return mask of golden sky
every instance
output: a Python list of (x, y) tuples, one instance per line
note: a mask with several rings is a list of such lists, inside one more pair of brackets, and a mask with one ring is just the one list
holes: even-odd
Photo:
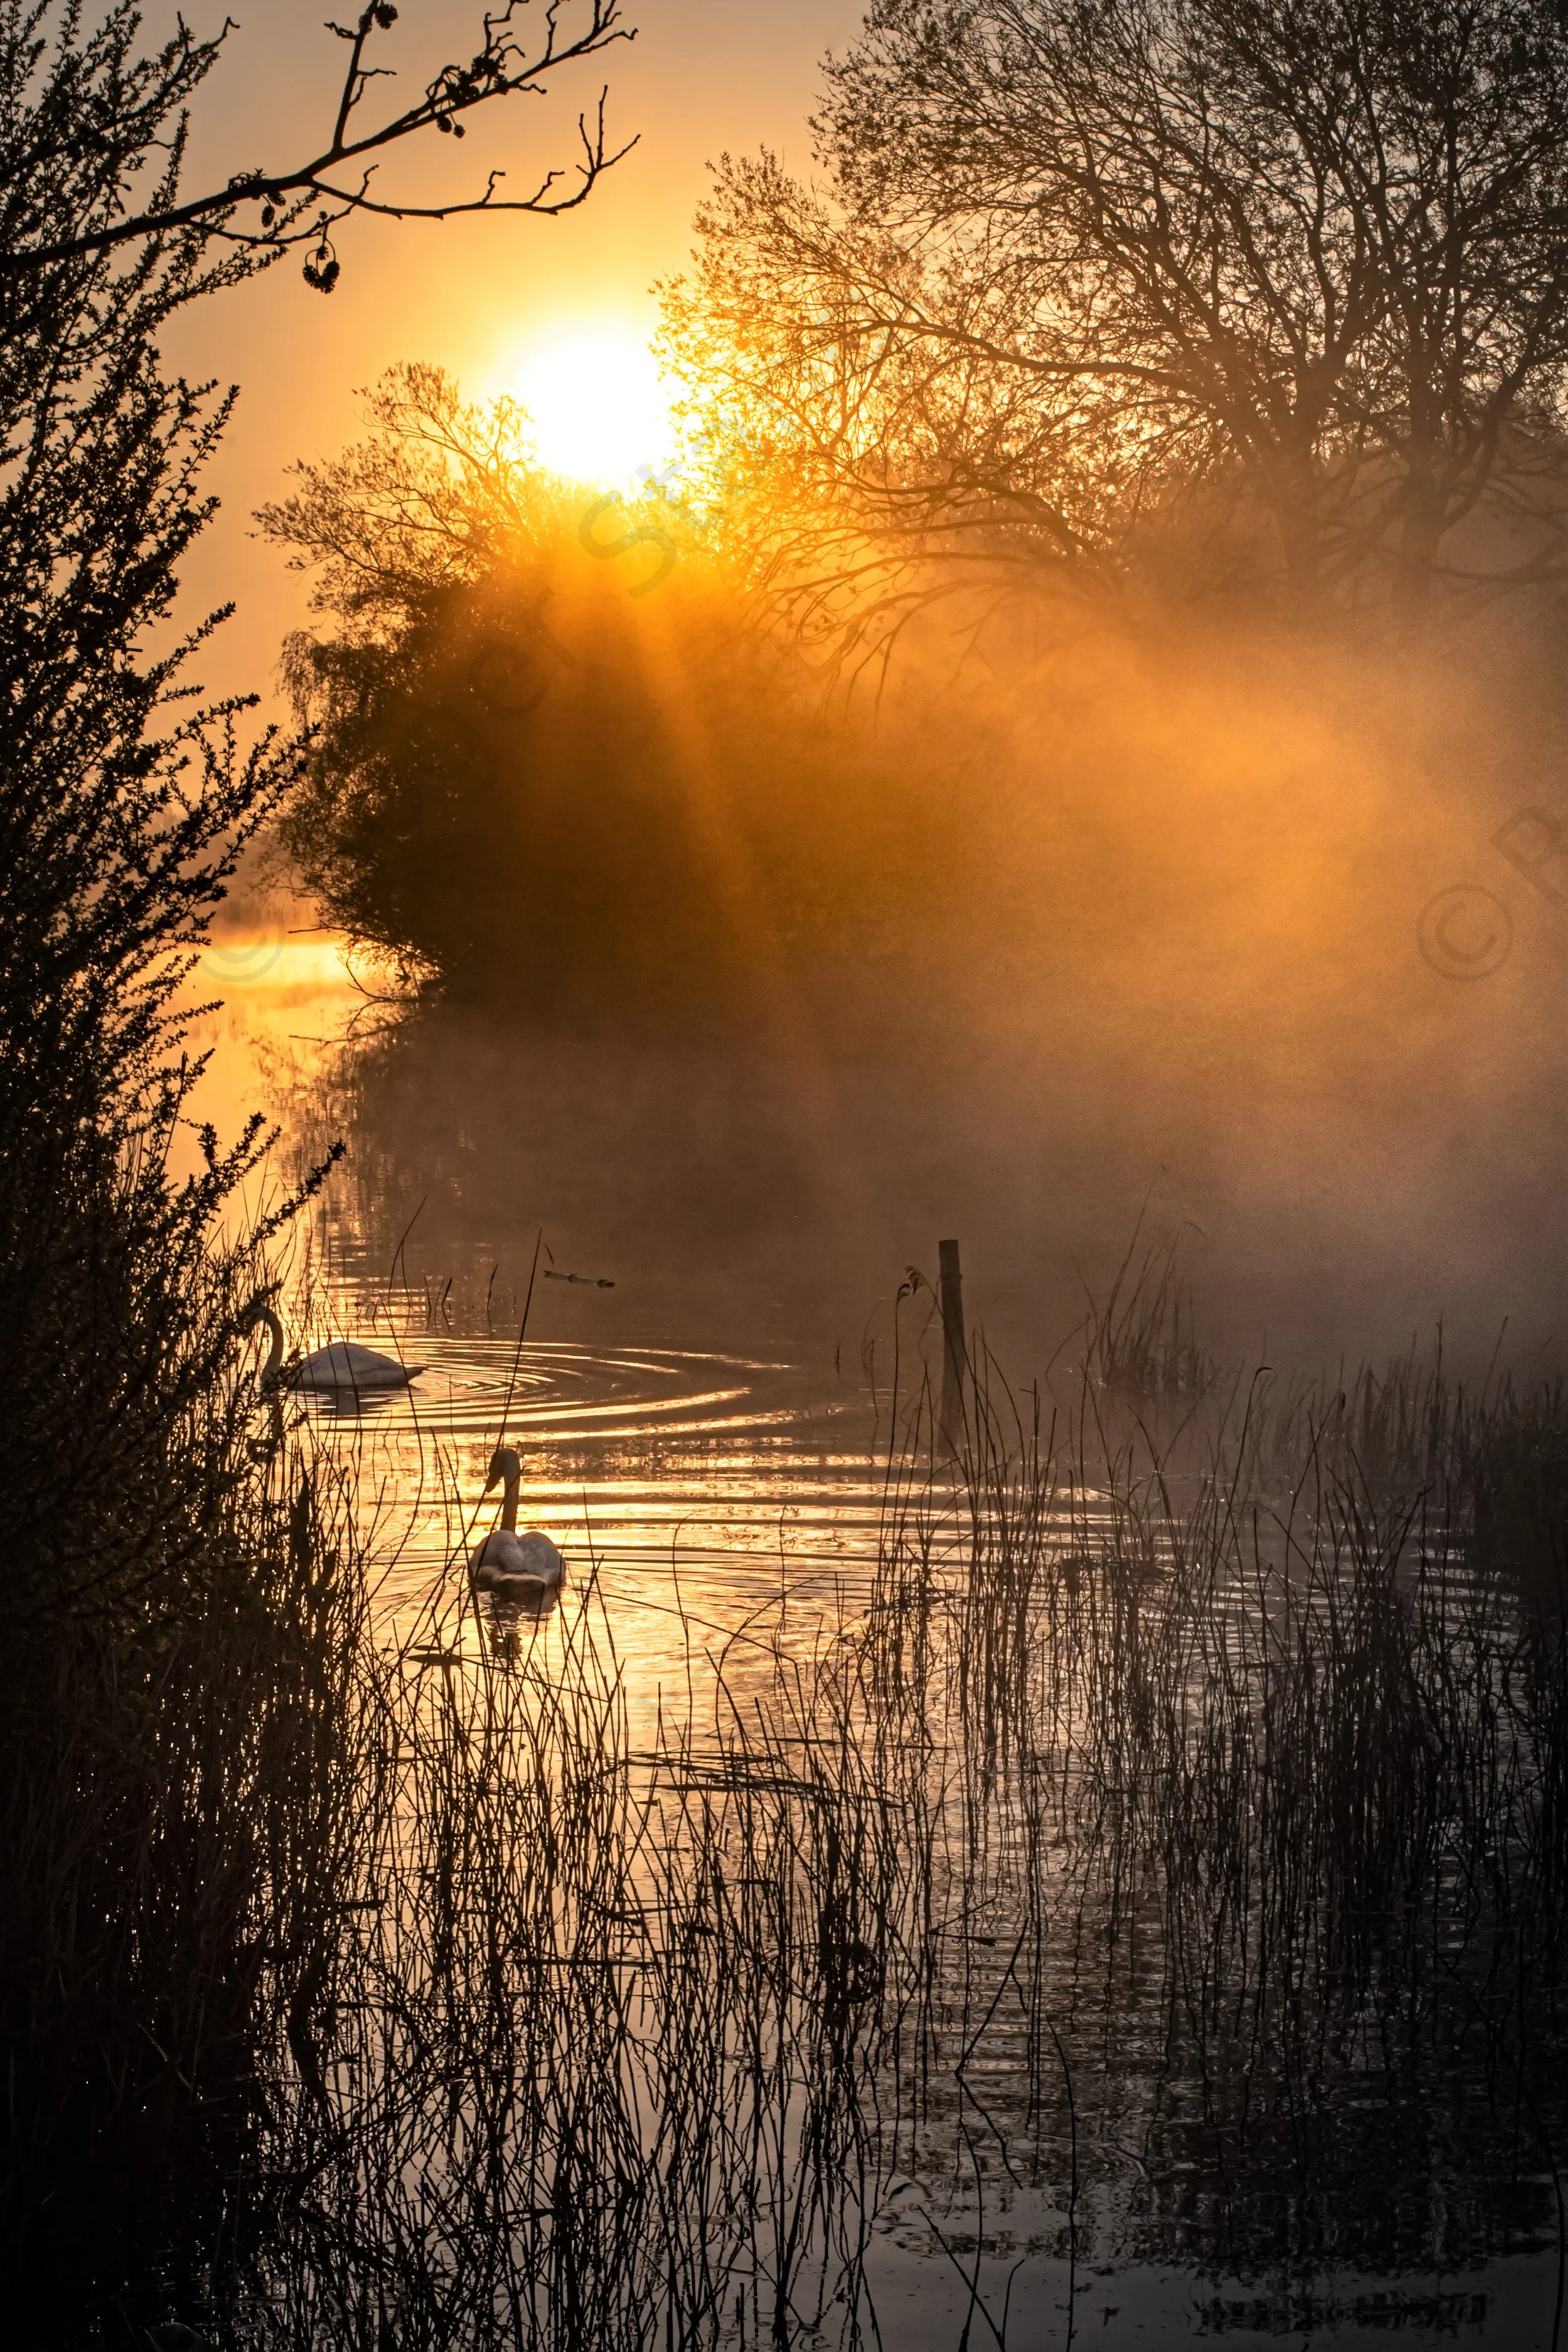
[[(549, 344), (569, 335), (645, 333), (654, 322), (652, 280), (683, 268), (709, 159), (768, 144), (804, 172), (821, 54), (847, 44), (861, 18), (856, 0), (627, 0), (625, 17), (637, 37), (565, 74), (546, 98), (514, 98), (473, 121), (464, 143), (440, 139), (386, 160), (384, 183), (427, 201), (430, 189), (481, 186), (491, 165), (504, 166), (512, 184), (532, 185), (550, 164), (572, 162), (576, 116), (608, 84), (607, 125), (612, 143), (638, 133), (639, 143), (577, 211), (551, 220), (516, 215), (433, 224), (350, 223), (338, 239), (343, 276), (329, 299), (302, 286), (297, 260), (193, 313), (165, 351), (185, 372), (240, 384), (240, 409), (211, 478), (224, 509), (185, 570), (189, 594), (207, 604), (235, 599), (240, 610), (202, 664), (211, 690), (268, 686), (281, 633), (299, 616), (303, 591), (275, 551), (250, 537), (250, 510), (278, 492), (291, 459), (332, 455), (356, 430), (354, 390), (402, 358), (444, 363), (476, 395), (509, 385)], [(193, 130), (189, 184), (299, 161), (324, 142), (341, 47), (322, 26), (323, 0), (235, 0), (241, 22), (225, 61), (208, 82)], [(417, 89), (441, 63), (473, 53), (481, 0), (402, 0), (401, 20), (382, 50)], [(186, 3), (187, 20), (205, 31), (225, 11)]]

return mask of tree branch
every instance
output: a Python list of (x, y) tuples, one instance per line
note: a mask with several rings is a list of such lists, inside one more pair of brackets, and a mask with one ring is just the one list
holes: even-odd
[[(352, 136), (352, 120), (371, 80), (391, 71), (363, 64), (367, 46), (375, 35), (390, 31), (398, 13), (387, 0), (372, 0), (351, 28), (328, 25), (351, 46), (329, 144), (312, 159), (280, 172), (249, 170), (220, 188), (182, 203), (161, 201), (145, 211), (46, 243), (16, 246), (0, 256), (0, 278), (14, 278), (122, 245), (180, 232), (278, 252), (324, 236), (327, 227), (361, 210), (396, 219), (444, 219), (477, 212), (527, 212), (552, 215), (580, 205), (599, 178), (637, 143), (635, 136), (611, 154), (604, 148), (604, 89), (600, 94), (595, 135), (589, 136), (584, 114), (578, 118), (585, 161), (576, 167), (583, 184), (569, 195), (550, 195), (561, 171), (549, 171), (530, 196), (498, 199), (495, 191), (503, 173), (491, 171), (484, 193), (434, 205), (403, 205), (369, 197), (369, 172), (357, 191), (337, 185), (330, 175), (354, 163), (430, 130), (462, 138), (464, 116), (507, 96), (540, 93), (544, 79), (636, 35), (621, 22), (618, 0), (588, 0), (589, 21), (573, 38), (559, 38), (557, 5), (547, 9), (543, 42), (530, 54), (511, 37), (519, 10), (531, 0), (512, 0), (483, 18), (482, 45), (468, 65), (444, 66), (417, 102), (361, 136)], [(261, 225), (255, 232), (233, 226), (237, 208), (252, 201), (262, 207)], [(314, 201), (334, 209), (307, 221)]]

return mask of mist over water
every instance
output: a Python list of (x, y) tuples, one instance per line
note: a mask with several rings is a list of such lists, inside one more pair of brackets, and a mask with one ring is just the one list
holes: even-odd
[[(564, 66), (622, 54), (617, 6), (492, 9), (474, 58), (382, 89), (409, 11), (359, 12), (327, 159), (381, 158), (358, 194), (250, 167), (191, 198), (180, 124), (233, 26), (137, 60), (140, 19), (40, 0), (1, 59), (20, 175), (7, 332), (12, 568), (0, 1171), (8, 1228), (7, 1768), (0, 1781), (6, 2109), (0, 2219), (27, 2341), (195, 2352), (963, 2352), (1185, 2341), (1480, 2342), (1560, 2352), (1568, 2302), (1568, 1324), (1562, 1141), (1568, 1069), (1568, 683), (1562, 665), (1568, 433), (1568, 31), (1552, 13), (880, 5), (823, 71), (811, 187), (757, 152), (709, 26), (695, 45), (728, 149), (695, 220), (690, 265), (590, 335), (486, 270), (478, 337), (444, 328), (361, 390), (361, 438), (334, 452), (332, 331), (372, 248), (459, 214), (599, 213), (591, 88), (580, 163), (531, 184), (457, 142)], [(161, 330), (281, 262), (292, 453), (247, 520), (309, 590), (276, 672), (298, 732), (195, 683), (215, 625), (190, 566), (233, 397), (164, 376)], [(624, 187), (671, 131), (656, 108), (614, 173)], [(476, 201), (409, 205), (463, 156)], [(373, 373), (408, 306), (351, 340)], [(417, 132), (437, 179), (380, 175)]]
[[(921, 1436), (912, 1475), (934, 1480), (927, 1536), (902, 1548), (910, 1407), (941, 1365), (931, 1293), (939, 1239), (960, 1238), (969, 1328), (1031, 1418), (1094, 1387), (1087, 1319), (1127, 1264), (1180, 1289), (1184, 1328), (1224, 1367), (1271, 1366), (1276, 1388), (1414, 1348), (1467, 1379), (1559, 1367), (1563, 1232), (1556, 1160), (1568, 909), (1558, 907), (1552, 711), (1534, 658), (1493, 642), (1471, 672), (1145, 647), (1136, 657), (1101, 642), (923, 687), (883, 736), (947, 780), (951, 888), (819, 968), (769, 937), (741, 1005), (560, 1003), (545, 1017), (455, 987), (404, 1006), (371, 1003), (336, 967), (331, 941), (236, 925), (203, 973), (225, 992), (204, 1107), (225, 1121), (255, 1098), (275, 1109), (295, 1171), (347, 1145), (284, 1282), (291, 1344), (350, 1334), (426, 1367), (413, 1389), (361, 1412), (301, 1405), (326, 1455), (355, 1470), (379, 1633), (413, 1676), (476, 1693), (516, 1672), (510, 1705), (565, 1685), (587, 1627), (602, 1628), (638, 1771), (684, 1705), (700, 1780), (735, 1709), (767, 1708), (836, 1636), (897, 1643), (897, 1578), (932, 1559), (958, 1687), (971, 1688), (1015, 1555), (999, 1537), (982, 1574), (966, 1559), (967, 1505)], [(1176, 1927), (1129, 1908), (1102, 1985), (1072, 1904), (1110, 1901), (1109, 1861), (1019, 1860), (1037, 1786), (966, 1717), (987, 1829), (932, 1950), (929, 2107), (888, 2189), (865, 2266), (886, 2336), (949, 2352), (973, 2307), (932, 2228), (962, 2251), (993, 2311), (1017, 2287), (1009, 2344), (1059, 2342), (1066, 2312), (1110, 2341), (1329, 2331), (1340, 2344), (1512, 2336), (1545, 2347), (1559, 2272), (1537, 2143), (1497, 2107), (1479, 2037), (1393, 2066), (1354, 2005), (1324, 2079), (1251, 2109), (1247, 2035), (1176, 2055), (1159, 1968), (1189, 1966)], [(1231, 1612), (1248, 1584), (1218, 1517), (1189, 1555), (1220, 1564), (1213, 1591), (1168, 1580), (1154, 1486), (1200, 1516), (1229, 1468), (1145, 1482), (1146, 1458), (1190, 1408), (1135, 1409), (1123, 1473), (1053, 1462), (1019, 1610), (1035, 1674), (1071, 1677), (1081, 1615), (1120, 1675), (1096, 1730), (1113, 1822), (1159, 1777), (1139, 1746), (1145, 1645), (1170, 1637), (1182, 1661), (1151, 1718), (1180, 1724), (1195, 1639), (1229, 1689)], [(1410, 1632), (1411, 1560), (1382, 1540), (1374, 1501), (1367, 1583), (1320, 1665), (1376, 1753), (1348, 1782), (1387, 1802), (1396, 1753), (1375, 1643)], [(522, 1508), (568, 1555), (560, 1606), (513, 1623), (471, 1600), (463, 1560), (496, 1507), (485, 1475), (500, 1435), (522, 1454)], [(1463, 1548), (1421, 1521), (1420, 1616), (1441, 1681), (1448, 1639), (1513, 1642), (1511, 1590), (1474, 1580)], [(1288, 1584), (1266, 1481), (1253, 1667), (1266, 1690)], [(1335, 1724), (1312, 1702), (1327, 1869), (1353, 1846)], [(1203, 2109), (1210, 2057), (1251, 2118), (1248, 2173), (1227, 2177)], [(1372, 1866), (1343, 1920), (1406, 1916)], [(808, 1699), (779, 1786), (793, 1791), (819, 1727)], [(808, 1910), (802, 1998), (813, 2009), (826, 1913)], [(1394, 1958), (1367, 1960), (1368, 2000), (1402, 2001)], [(547, 876), (485, 877), (490, 904), (516, 882), (519, 919)], [(1071, 2215), (1061, 2186), (1071, 2145), (1094, 2179)], [(1203, 1885), (1221, 1827), (1185, 1823)], [(1431, 1895), (1446, 1953), (1453, 1874), (1437, 1863)], [(1276, 1953), (1247, 1997), (1273, 2000), (1285, 1961)], [(1340, 1568), (1332, 1500), (1312, 1538)], [(1012, 1981), (1027, 1930), (1040, 1937), (1027, 1989)], [(1179, 1727), (1170, 1788), (1190, 1785)], [(1343, 1990), (1325, 1945), (1325, 2002)]]
[[(314, 1150), (341, 1132), (350, 1148), (337, 1209), (388, 1255), (417, 1209), (411, 1255), (437, 1280), (516, 1280), (540, 1227), (558, 1263), (615, 1277), (587, 1303), (627, 1333), (695, 1345), (789, 1344), (845, 1361), (911, 1265), (934, 1276), (936, 1237), (956, 1234), (986, 1338), (1014, 1379), (1033, 1380), (1106, 1290), (1125, 1252), (1171, 1248), (1212, 1353), (1316, 1370), (1430, 1341), (1439, 1325), (1454, 1368), (1484, 1368), (1505, 1324), (1508, 1361), (1549, 1366), (1568, 1327), (1559, 1140), (1567, 1068), (1568, 867), (1553, 830), (1568, 803), (1549, 649), (1476, 625), (1431, 658), (1247, 651), (1189, 639), (1131, 652), (1104, 638), (1040, 655), (1004, 643), (978, 670), (927, 639), (892, 684), (877, 755), (912, 763), (907, 827), (939, 798), (954, 850), (890, 928), (883, 902), (858, 941), (852, 906), (831, 960), (760, 938), (742, 1012), (716, 1002), (651, 1006), (632, 991), (583, 1014), (434, 998), (343, 1055), (287, 1034), (333, 1026), (278, 1014), (290, 1128)], [(518, 926), (551, 876), (520, 866), (475, 878), (483, 903)], [(266, 1031), (277, 977), (246, 992)], [(579, 948), (591, 997), (596, 940)]]

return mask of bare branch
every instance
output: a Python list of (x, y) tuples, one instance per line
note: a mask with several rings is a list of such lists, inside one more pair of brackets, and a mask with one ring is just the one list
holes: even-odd
[[(391, 77), (391, 69), (365, 64), (367, 47), (377, 36), (391, 31), (398, 12), (387, 0), (374, 0), (351, 27), (330, 24), (326, 27), (350, 44), (330, 140), (320, 153), (283, 170), (254, 169), (200, 196), (178, 202), (168, 176), (154, 203), (138, 213), (100, 221), (73, 236), (15, 240), (0, 257), (0, 280), (141, 240), (182, 235), (277, 252), (322, 236), (325, 228), (361, 210), (393, 218), (439, 220), (478, 212), (559, 213), (582, 203), (597, 181), (637, 143), (635, 137), (607, 153), (601, 90), (593, 137), (578, 117), (584, 160), (575, 167), (580, 184), (570, 195), (552, 193), (562, 171), (549, 171), (530, 195), (509, 198), (496, 194), (502, 173), (491, 171), (483, 192), (433, 205), (410, 205), (368, 196), (368, 175), (355, 190), (338, 184), (340, 169), (431, 131), (461, 139), (466, 116), (509, 96), (540, 93), (548, 79), (636, 35), (622, 23), (618, 0), (584, 0), (586, 21), (570, 37), (562, 37), (559, 0), (545, 10), (538, 44), (525, 49), (513, 32), (531, 0), (512, 0), (483, 18), (480, 45), (469, 63), (444, 66), (413, 104), (358, 134), (353, 122), (373, 79)], [(236, 225), (236, 214), (250, 202), (262, 207), (256, 230)], [(196, 47), (183, 30), (170, 53), (178, 66)], [(214, 55), (232, 26), (226, 25), (204, 49)]]
[(859, 614), (868, 546), (894, 572), (974, 559), (1093, 583), (1182, 555), (1188, 583), (1237, 576), (1304, 611), (1361, 577), (1392, 583), (1412, 614), (1487, 516), (1528, 509), (1554, 564), (1560, 533), (1537, 454), (1568, 445), (1568, 31), (1553, 12), (1488, 0), (1432, 11), (1340, 0), (1305, 10), (1278, 0), (982, 0), (946, 12), (916, 0), (880, 0), (856, 43), (828, 68), (828, 101), (814, 129), (832, 179), (821, 194), (796, 186), (769, 157), (725, 165), (701, 229), (696, 279), (666, 289), (666, 344), (678, 369), (717, 388), (712, 414), (690, 419), (703, 465), (721, 471), (727, 449), (766, 451), (775, 488), (746, 524), (760, 576), (821, 612), (814, 583), (838, 568), (844, 614)]

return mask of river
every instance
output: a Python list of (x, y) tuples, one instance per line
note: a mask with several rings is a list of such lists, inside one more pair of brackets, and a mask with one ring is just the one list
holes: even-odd
[[(211, 950), (200, 978), (225, 1000), (197, 1021), (194, 1043), (213, 1055), (195, 1108), (229, 1134), (258, 1106), (282, 1129), (257, 1204), (345, 1141), (346, 1160), (290, 1234), (279, 1298), (293, 1346), (356, 1338), (422, 1368), (406, 1391), (356, 1411), (301, 1401), (328, 1448), (353, 1468), (383, 1638), (476, 1664), (491, 1637), (467, 1595), (463, 1561), (496, 1508), (485, 1479), (494, 1446), (512, 1443), (523, 1458), (522, 1517), (549, 1530), (568, 1558), (567, 1611), (591, 1598), (612, 1634), (632, 1714), (650, 1719), (699, 1655), (729, 1654), (759, 1625), (802, 1646), (866, 1604), (893, 1465), (904, 1457), (908, 1407), (940, 1363), (931, 1286), (939, 1237), (964, 1243), (973, 1328), (1019, 1380), (1013, 1398), (1027, 1426), (1051, 1370), (1072, 1372), (1083, 1335), (1082, 1293), (1041, 1208), (1041, 1123), (1003, 1121), (988, 1153), (961, 1118), (965, 1071), (950, 1065), (894, 1081), (874, 1066), (521, 1039), (469, 1015), (400, 1013), (350, 973), (330, 939), (271, 934)], [(1233, 2344), (1495, 2341), (1526, 2352), (1552, 2342), (1556, 2254), (1524, 2245), (1446, 2274), (1390, 2244), (1387, 2272), (1364, 2260), (1195, 2265), (1103, 2223), (1066, 2257), (1060, 2198), (1009, 2168), (1003, 2135), (1000, 2170), (907, 2183), (879, 2220), (866, 2267), (887, 2345), (943, 2352), (988, 2335), (1019, 2352), (1085, 2336), (1113, 2347), (1223, 2334)], [(1000, 1972), (966, 2063), (1002, 2100), (1015, 2066)], [(1111, 1184), (1098, 1212), (1105, 1265), (1126, 1202)]]

